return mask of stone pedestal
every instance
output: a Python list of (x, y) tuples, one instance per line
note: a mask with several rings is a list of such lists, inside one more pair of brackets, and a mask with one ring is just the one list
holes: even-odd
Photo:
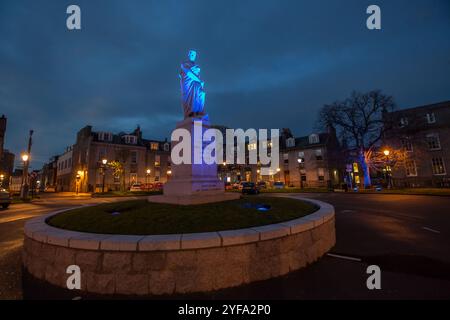
[[(185, 129), (191, 133), (191, 164), (184, 164), (174, 165), (173, 163), (171, 168), (172, 172), (170, 180), (165, 184), (162, 196), (149, 196), (148, 201), (153, 202), (186, 205), (199, 204), (224, 201), (238, 199), (241, 195), (234, 193), (226, 193), (224, 190), (224, 182), (219, 180), (217, 174), (217, 164), (195, 164), (194, 155), (196, 151), (194, 131), (194, 121), (202, 121), (202, 135), (210, 126), (209, 122), (201, 118), (196, 118), (190, 117), (178, 123), (176, 129)], [(182, 142), (172, 142), (172, 149), (173, 147)], [(201, 155), (201, 149), (196, 152)]]

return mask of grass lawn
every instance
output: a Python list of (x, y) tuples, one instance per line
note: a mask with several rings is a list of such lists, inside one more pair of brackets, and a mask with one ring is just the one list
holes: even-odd
[(94, 193), (93, 192), (92, 197), (121, 197), (140, 196), (157, 195), (162, 194), (162, 191), (158, 190), (155, 190), (151, 191), (139, 191), (133, 192), (127, 191), (123, 192), (119, 191), (113, 191), (102, 193)]
[[(184, 206), (150, 203), (145, 200), (137, 200), (114, 203), (104, 204), (98, 206), (76, 209), (59, 214), (51, 218), (48, 223), (55, 227), (77, 231), (108, 234), (146, 235), (157, 234), (194, 233), (237, 229), (271, 224), (290, 220), (307, 215), (318, 209), (314, 204), (294, 199), (284, 198), (257, 197), (253, 196), (225, 202), (190, 206)], [(267, 211), (260, 211), (254, 206), (262, 204), (272, 207)]]

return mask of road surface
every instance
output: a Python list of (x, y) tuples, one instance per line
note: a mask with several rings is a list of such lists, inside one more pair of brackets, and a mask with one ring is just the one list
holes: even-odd
[[(450, 197), (371, 194), (357, 194), (325, 193), (323, 194), (303, 194), (297, 196), (313, 198), (331, 203), (335, 206), (336, 214), (337, 243), (330, 253), (334, 256), (326, 256), (311, 266), (283, 277), (207, 294), (180, 296), (186, 298), (227, 299), (400, 299), (450, 299)], [(0, 211), (0, 299), (18, 299), (23, 298), (20, 267), (23, 226), (25, 221), (31, 217), (60, 209), (86, 204), (125, 200), (121, 198), (94, 199), (84, 196), (68, 197), (50, 198), (29, 204), (18, 204), (5, 211)], [(381, 269), (381, 290), (368, 290), (366, 284), (367, 277), (366, 270), (368, 265), (378, 265)], [(59, 293), (49, 292), (47, 297), (56, 298)]]

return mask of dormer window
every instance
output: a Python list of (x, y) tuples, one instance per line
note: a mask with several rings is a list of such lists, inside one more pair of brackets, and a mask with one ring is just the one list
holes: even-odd
[(427, 121), (428, 124), (432, 124), (436, 122), (435, 114), (432, 111), (431, 113), (427, 113), (426, 115)]
[(160, 150), (159, 149), (159, 143), (157, 142), (151, 142), (150, 145), (150, 149), (154, 151)]
[(170, 144), (169, 143), (165, 143), (163, 149), (164, 147), (164, 151), (170, 151)]
[(125, 135), (124, 138), (125, 143), (128, 144), (133, 144), (133, 145), (137, 144), (137, 137), (133, 135)]
[(311, 134), (309, 137), (309, 144), (315, 144), (319, 143), (320, 139), (319, 141), (319, 136), (316, 134)]
[(291, 147), (295, 147), (295, 138), (291, 137), (292, 138), (288, 138), (286, 141), (286, 147), (290, 148)]
[(104, 141), (108, 142), (112, 141), (112, 133), (106, 132), (99, 132), (98, 135), (98, 140), (100, 141)]

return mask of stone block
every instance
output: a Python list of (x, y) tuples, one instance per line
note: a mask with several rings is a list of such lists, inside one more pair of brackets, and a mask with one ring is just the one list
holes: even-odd
[(98, 251), (90, 251), (80, 250), (76, 252), (75, 260), (75, 264), (79, 266), (82, 272), (88, 271), (91, 272), (95, 272), (99, 270), (100, 270), (102, 253)]
[(115, 285), (115, 294), (134, 295), (149, 295), (149, 278), (147, 274), (116, 274), (115, 279), (116, 284)]
[(111, 273), (122, 274), (127, 273), (132, 271), (132, 253), (124, 252), (106, 252), (103, 254), (102, 269), (103, 273)]
[(183, 234), (181, 238), (181, 249), (197, 249), (201, 248), (220, 247), (221, 245), (221, 238), (217, 232), (209, 232), (207, 233), (201, 233)]
[(101, 250), (120, 251), (136, 251), (138, 246), (138, 242), (144, 238), (144, 236), (119, 235), (114, 235), (101, 240), (100, 248)]
[(154, 235), (146, 236), (139, 241), (138, 246), (138, 251), (147, 251), (170, 250), (177, 250), (181, 249), (181, 234), (175, 234), (173, 235)]
[(83, 275), (86, 279), (86, 291), (93, 293), (104, 294), (114, 294), (115, 290), (115, 274), (100, 274), (89, 272), (87, 272)]
[(260, 233), (255, 230), (251, 229), (238, 229), (240, 230), (236, 230), (222, 231), (218, 232), (222, 239), (222, 245), (225, 246), (229, 246), (248, 243), (255, 242), (259, 241), (259, 234)]
[(86, 234), (85, 235), (72, 237), (69, 241), (69, 247), (78, 249), (93, 250), (99, 250), (101, 241), (110, 236), (106, 235)]
[(260, 239), (261, 241), (273, 239), (282, 237), (286, 236), (290, 234), (290, 228), (291, 227), (280, 224), (274, 224), (270, 225), (250, 228), (260, 233)]
[(175, 289), (175, 277), (172, 271), (168, 270), (161, 271), (152, 271), (149, 275), (149, 293), (153, 295), (157, 295), (170, 294), (174, 293)]

